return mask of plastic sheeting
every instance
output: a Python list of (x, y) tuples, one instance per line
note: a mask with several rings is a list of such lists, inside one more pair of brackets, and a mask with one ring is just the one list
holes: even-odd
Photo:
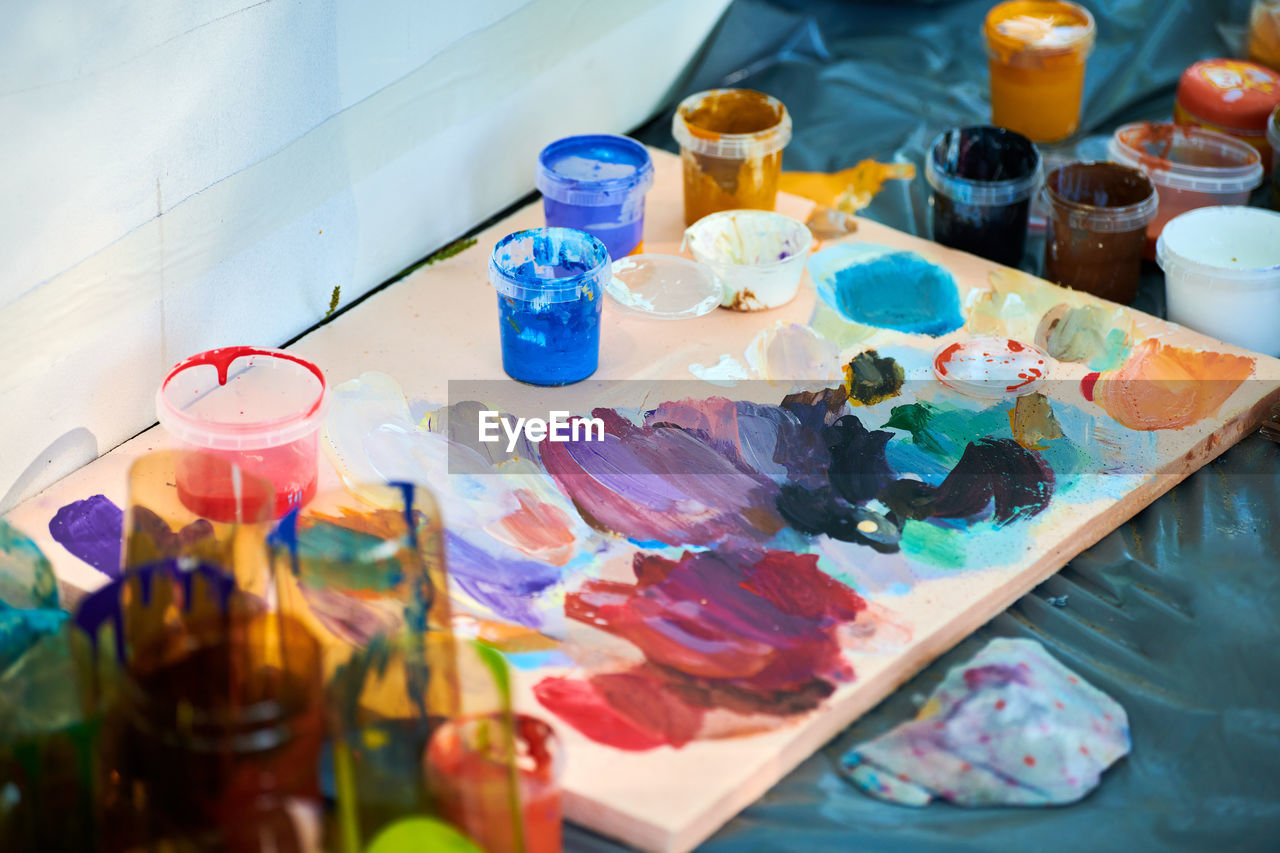
[[(725, 827), (704, 846), (709, 851), (982, 850), (1280, 850), (1280, 450), (1255, 434), (1189, 478), (891, 695)], [(921, 163), (926, 144), (946, 126), (987, 122), (987, 73), (979, 25), (993, 0), (867, 4), (829, 0), (738, 0), (670, 99), (715, 85), (744, 85), (779, 96), (794, 116), (795, 135), (783, 158), (786, 170), (836, 170), (868, 157)], [(1129, 712), (1134, 751), (1104, 776), (1098, 789), (1080, 804), (1052, 809), (963, 809), (943, 804), (912, 810), (868, 798), (840, 777), (837, 767), (844, 751), (908, 718), (947, 672), (997, 636), (1034, 637), (1062, 662), (1119, 701)], [(1104, 136), (1122, 122), (1169, 116), (1178, 74), (1196, 59), (1232, 53), (1222, 33), (1245, 19), (1248, 3), (1189, 0), (1085, 0), (1098, 21), (1098, 43), (1087, 70), (1083, 137)], [(903, 230), (928, 235), (927, 187), (922, 179), (888, 186), (864, 214)], [(1136, 308), (1163, 315), (1163, 280), (1157, 268), (1148, 264)], [(566, 851), (613, 851), (619, 846), (573, 827), (566, 833)], [(673, 150), (669, 110), (638, 132), (644, 141)], [(1038, 273), (1043, 236), (1033, 232), (1022, 268)], [(1072, 154), (1070, 144), (1046, 155)]]

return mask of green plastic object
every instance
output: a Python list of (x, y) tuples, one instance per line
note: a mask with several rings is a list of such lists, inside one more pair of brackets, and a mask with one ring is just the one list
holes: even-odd
[(420, 853), (425, 850), (434, 853), (485, 853), (466, 836), (445, 822), (427, 817), (414, 817), (401, 820), (388, 826), (375, 837), (364, 853)]

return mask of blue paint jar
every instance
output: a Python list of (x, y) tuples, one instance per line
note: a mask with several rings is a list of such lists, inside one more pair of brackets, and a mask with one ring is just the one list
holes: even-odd
[(601, 311), (605, 285), (611, 273), (610, 255), (603, 243), (588, 233), (570, 228), (537, 228), (511, 234), (497, 243), (490, 260), (489, 277), (498, 294), (499, 321), (504, 371), (514, 379), (535, 385), (550, 386), (570, 384), (586, 378), (597, 370)]
[(603, 242), (612, 258), (619, 259), (640, 249), (643, 238), (644, 199), (655, 178), (651, 158), (643, 145), (627, 137), (601, 134), (565, 137), (546, 146), (539, 155), (536, 185), (543, 195), (546, 226), (573, 228), (589, 233)]

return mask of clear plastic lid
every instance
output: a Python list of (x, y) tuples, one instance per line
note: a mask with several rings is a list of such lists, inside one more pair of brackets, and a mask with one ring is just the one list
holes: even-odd
[(1168, 122), (1137, 122), (1117, 128), (1108, 145), (1108, 158), (1114, 162), (1144, 171), (1158, 187), (1215, 194), (1249, 192), (1262, 182), (1263, 170), (1260, 155), (1255, 148), (1230, 136), (1194, 126), (1183, 126)]
[(689, 319), (710, 313), (722, 303), (722, 283), (708, 266), (675, 255), (642, 254), (627, 257), (614, 262), (612, 278), (605, 288), (616, 303), (629, 313), (657, 319)]
[(544, 196), (563, 203), (590, 206), (622, 204), (635, 193), (643, 194), (653, 185), (654, 171), (649, 153), (641, 143), (624, 136), (605, 134), (566, 137), (551, 143), (539, 153), (535, 184)]
[(980, 337), (943, 345), (934, 353), (933, 366), (935, 377), (944, 385), (958, 392), (978, 399), (997, 400), (1029, 394), (1041, 386), (1050, 374), (1051, 358), (1040, 347), (1003, 337)]
[(682, 100), (673, 117), (673, 136), (682, 148), (706, 156), (730, 159), (743, 159), (767, 156), (785, 147), (791, 139), (792, 129), (791, 119), (783, 103), (772, 96), (746, 89), (715, 89), (694, 94)]

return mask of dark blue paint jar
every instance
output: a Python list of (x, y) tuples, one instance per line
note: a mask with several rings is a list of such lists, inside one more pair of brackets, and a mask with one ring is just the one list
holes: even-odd
[(1023, 259), (1031, 199), (1043, 180), (1041, 156), (1033, 143), (1021, 134), (992, 125), (949, 129), (936, 138), (926, 156), (925, 176), (933, 191), (931, 202), (934, 240), (940, 244), (965, 251), (1011, 267), (1018, 267)]
[(596, 371), (598, 361), (601, 307), (611, 267), (610, 255), (602, 241), (583, 231), (566, 228), (536, 228), (511, 234), (497, 243), (490, 259), (489, 277), (498, 295), (500, 332), (504, 371), (514, 379), (535, 385), (550, 386), (570, 384), (586, 378)]
[(644, 199), (655, 178), (649, 152), (642, 144), (623, 136), (599, 134), (566, 137), (550, 144), (539, 155), (536, 185), (543, 195), (546, 226), (573, 228), (587, 232), (603, 242), (612, 258), (617, 259), (638, 251), (643, 239)]

